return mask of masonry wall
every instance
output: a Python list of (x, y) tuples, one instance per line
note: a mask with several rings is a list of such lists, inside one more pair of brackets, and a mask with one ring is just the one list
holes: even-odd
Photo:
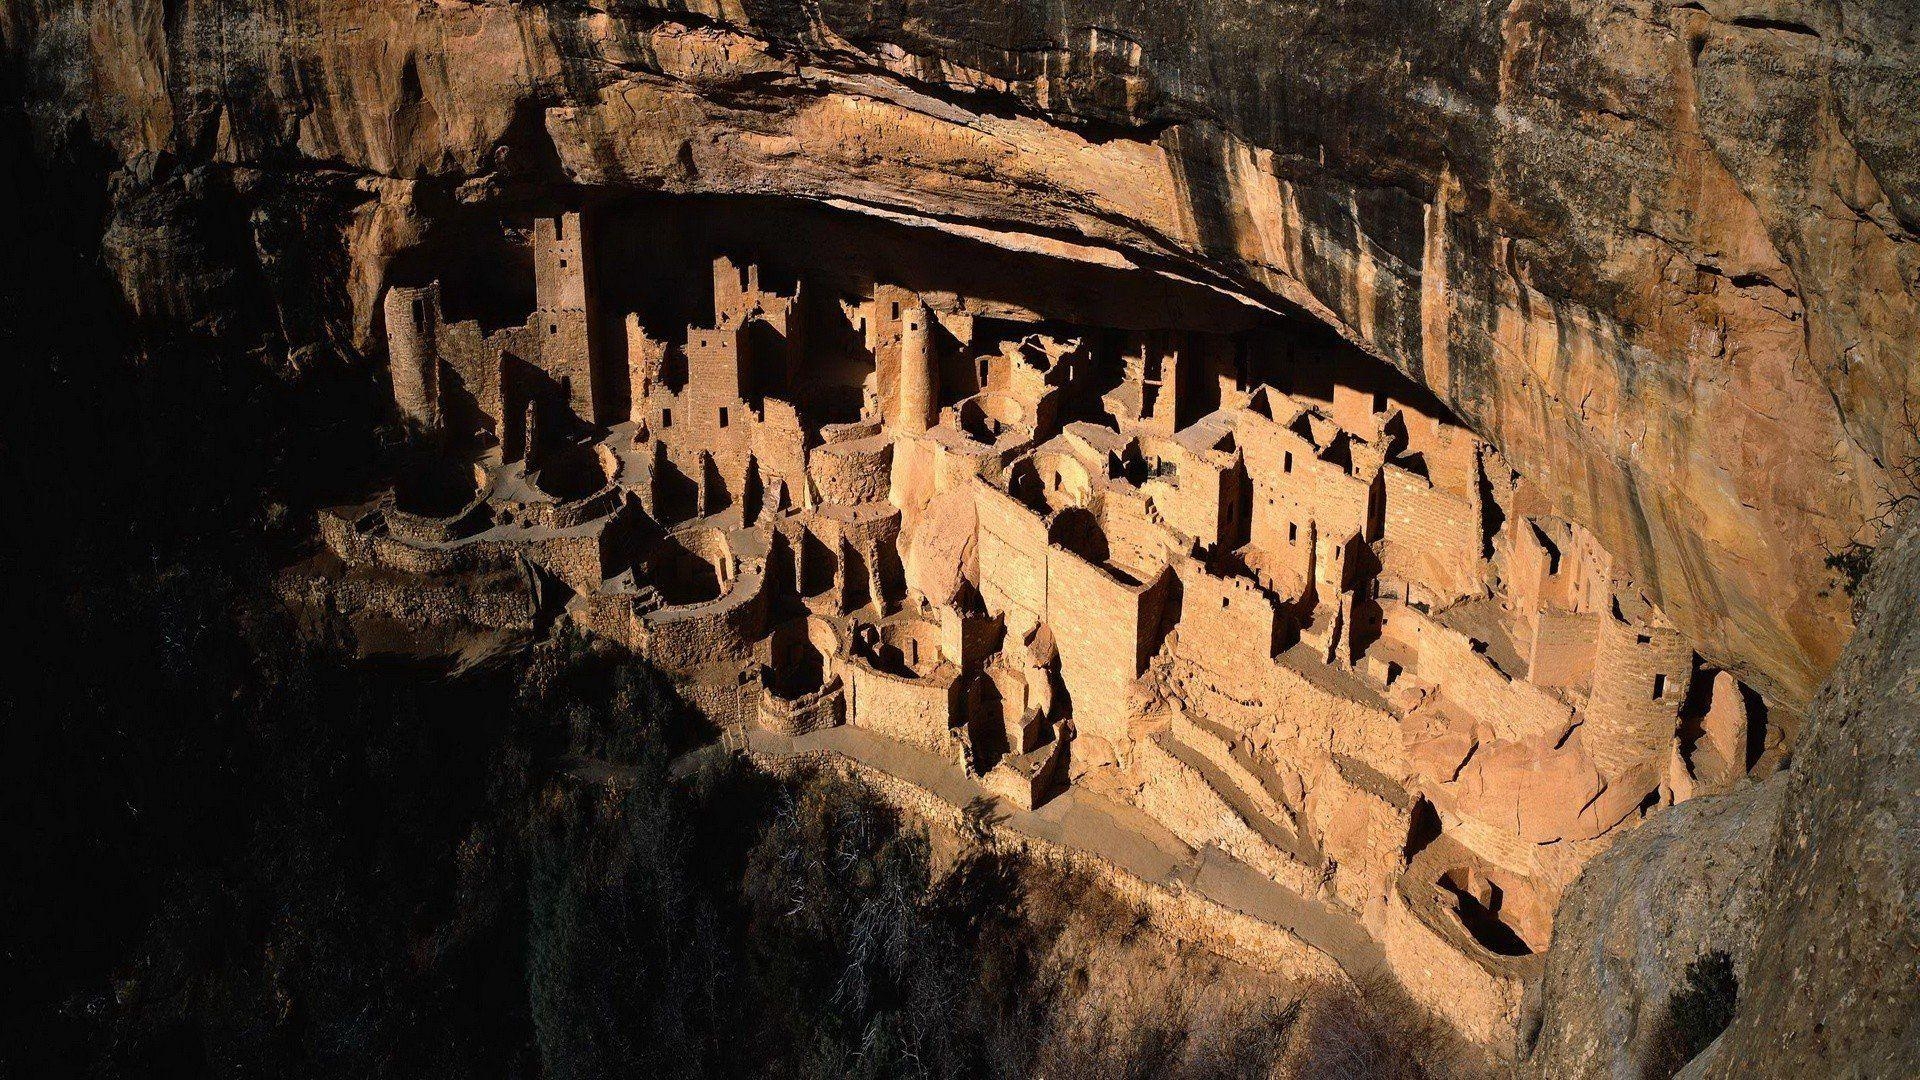
[(894, 443), (883, 436), (874, 434), (859, 438), (839, 440), (815, 447), (807, 454), (810, 479), (821, 501), (851, 505), (883, 501), (886, 497), (890, 480)]
[(1596, 613), (1577, 614), (1555, 611), (1541, 611), (1535, 619), (1534, 636), (1529, 656), (1529, 679), (1537, 685), (1548, 687), (1571, 687), (1585, 689), (1591, 685), (1593, 678), (1597, 635), (1602, 614)]
[(443, 399), (447, 401), (448, 423), (454, 423), (459, 406), (454, 399), (463, 395), (467, 398), (480, 426), (498, 438), (503, 438), (507, 408), (501, 352), (510, 338), (506, 335), (484, 336), (477, 322), (467, 321), (442, 327), (439, 339), (445, 377), (442, 388)]
[(1010, 496), (981, 481), (973, 485), (978, 526), (978, 551), (982, 598), (990, 612), (1011, 614), (1010, 629), (1044, 622), (1047, 604), (1047, 570), (1048, 550), (1045, 522)]
[(404, 416), (425, 428), (437, 428), (440, 423), (437, 338), (440, 320), (439, 285), (433, 284), (422, 288), (393, 287), (388, 290), (383, 307), (386, 329), (390, 376), (395, 403)]
[(1127, 489), (1110, 489), (1101, 504), (1100, 525), (1108, 546), (1110, 562), (1136, 576), (1148, 575), (1165, 562), (1167, 555), (1166, 535), (1163, 529), (1149, 518), (1144, 495)]
[(1484, 559), (1480, 508), (1476, 501), (1466, 500), (1438, 487), (1425, 478), (1389, 463), (1383, 470), (1385, 517), (1382, 551), (1383, 573), (1411, 586), (1438, 605), (1485, 593), (1487, 586), (1487, 564)]
[(957, 761), (958, 745), (949, 732), (952, 721), (959, 716), (958, 685), (950, 680), (908, 678), (877, 670), (855, 658), (839, 668), (847, 685), (849, 722), (920, 748), (949, 761)]
[(1177, 465), (1174, 480), (1151, 479), (1141, 487), (1167, 524), (1183, 535), (1213, 546), (1229, 533), (1229, 507), (1236, 516), (1240, 511), (1236, 498), (1239, 475), (1196, 455), (1178, 452), (1168, 456)]
[(1584, 731), (1587, 745), (1603, 775), (1616, 779), (1637, 767), (1663, 762), (1668, 756), (1681, 705), (1687, 696), (1692, 664), (1692, 650), (1677, 631), (1656, 627), (1631, 625), (1609, 615), (1600, 619), (1595, 653), (1593, 686)]
[(638, 635), (643, 653), (655, 664), (675, 671), (719, 661), (743, 661), (751, 658), (754, 645), (765, 632), (768, 606), (762, 578), (758, 571), (748, 570), (739, 573), (726, 595), (710, 603), (664, 608), (638, 617)]
[(1243, 673), (1247, 664), (1270, 661), (1275, 640), (1276, 611), (1269, 597), (1243, 578), (1214, 576), (1199, 562), (1187, 559), (1178, 565), (1183, 592), (1178, 638), (1180, 653), (1219, 676)]
[[(1605, 608), (1609, 595), (1611, 558), (1586, 531), (1561, 519), (1528, 517), (1513, 528), (1508, 559), (1507, 588), (1517, 630), (1522, 639), (1534, 633), (1545, 612), (1595, 613)], [(1557, 567), (1547, 545), (1558, 552)]]
[(808, 482), (806, 467), (805, 433), (796, 408), (787, 402), (767, 397), (764, 402), (763, 417), (751, 428), (751, 451), (763, 484), (770, 497), (776, 479), (782, 481), (797, 503)]
[(1360, 535), (1366, 531), (1371, 497), (1370, 481), (1349, 474), (1345, 469), (1320, 459), (1312, 443), (1272, 421), (1251, 412), (1239, 413), (1239, 442), (1253, 491), (1249, 530), (1252, 545), (1267, 552), (1282, 553), (1299, 550), (1309, 532), (1309, 526), (1318, 523), (1323, 534)]
[(1495, 737), (1514, 740), (1564, 733), (1575, 722), (1571, 707), (1531, 683), (1510, 678), (1474, 649), (1469, 638), (1444, 626), (1418, 610), (1401, 604), (1387, 604), (1382, 634), (1410, 648), (1416, 657), (1414, 672), (1422, 681), (1438, 684), (1445, 699), (1484, 724)]
[(1128, 688), (1143, 669), (1145, 593), (1163, 590), (1164, 575), (1139, 592), (1112, 577), (1108, 572), (1059, 547), (1049, 548), (1046, 559), (1046, 606), (1063, 617), (1048, 620), (1059, 652), (1062, 679), (1071, 698), (1076, 729), (1122, 746), (1128, 737)]

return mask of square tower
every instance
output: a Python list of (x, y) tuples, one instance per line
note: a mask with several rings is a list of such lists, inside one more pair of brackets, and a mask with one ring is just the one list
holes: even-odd
[(598, 415), (591, 292), (581, 214), (568, 211), (554, 217), (537, 218), (534, 223), (533, 248), (536, 283), (536, 308), (529, 325), (538, 344), (539, 367), (563, 389), (569, 404), (577, 415), (591, 423), (605, 419)]

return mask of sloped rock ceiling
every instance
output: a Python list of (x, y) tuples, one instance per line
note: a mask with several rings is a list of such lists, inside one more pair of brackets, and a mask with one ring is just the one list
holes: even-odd
[(1860, 535), (1914, 434), (1899, 404), (1919, 394), (1920, 147), (1915, 8), (1890, 0), (1354, 0), (994, 0), (539, 4), (318, 0), (15, 0), (0, 21), (44, 137), (98, 141), (118, 168), (108, 249), (138, 313), (192, 319), (216, 275), (165, 209), (209, 185), (239, 195), (294, 182), (337, 203), (343, 288), (337, 345), (366, 346), (389, 255), (417, 239), (438, 206), (540, 179), (651, 190), (792, 195), (900, 216), (1012, 246), (1182, 273), (1323, 320), (1436, 391), (1540, 488), (1545, 509), (1588, 523), (1701, 647), (1792, 706), (1806, 702), (1848, 636), (1847, 601), (1822, 558)]

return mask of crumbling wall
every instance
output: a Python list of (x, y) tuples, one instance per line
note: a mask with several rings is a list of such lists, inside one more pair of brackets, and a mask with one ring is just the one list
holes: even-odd
[(1688, 694), (1693, 654), (1687, 642), (1676, 631), (1661, 627), (1631, 625), (1617, 618), (1600, 618), (1594, 666), (1593, 692), (1588, 707), (1584, 732), (1588, 747), (1604, 774), (1617, 778), (1634, 769), (1666, 762), (1681, 706)]
[(1271, 599), (1245, 578), (1216, 576), (1195, 560), (1184, 560), (1177, 564), (1183, 596), (1177, 639), (1181, 654), (1216, 675), (1231, 676), (1241, 673), (1251, 664), (1270, 661), (1275, 641), (1277, 614)]

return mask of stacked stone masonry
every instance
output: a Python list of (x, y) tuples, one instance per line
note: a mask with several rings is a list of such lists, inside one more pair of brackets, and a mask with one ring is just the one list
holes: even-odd
[(1560, 893), (1618, 831), (1677, 799), (1724, 786), (1749, 765), (1747, 692), (1701, 661), (1580, 524), (1524, 512), (1525, 481), (1424, 394), (1354, 353), (1309, 365), (1262, 352), (1287, 326), (1216, 332), (1205, 326), (1086, 326), (990, 298), (875, 281), (855, 296), (813, 286), (802, 265), (775, 287), (741, 251), (711, 260), (711, 310), (688, 325), (657, 325), (636, 312), (605, 310), (590, 213), (539, 216), (531, 228), (534, 310), (503, 330), (444, 320), (440, 284), (391, 285), (384, 306), (394, 405), (423, 441), (471, 472), (474, 485), (425, 510), (390, 492), (322, 514), (323, 543), (348, 566), (418, 577), (521, 572), (564, 601), (565, 616), (675, 674), (716, 722), (798, 735), (845, 723), (916, 747), (1026, 808), (1074, 784), (1124, 796), (1195, 850), (1212, 850), (1365, 927), (1414, 996), (1459, 1015), (1457, 996), (1473, 998), (1476, 1034), (1491, 1039), (1513, 1023)]

